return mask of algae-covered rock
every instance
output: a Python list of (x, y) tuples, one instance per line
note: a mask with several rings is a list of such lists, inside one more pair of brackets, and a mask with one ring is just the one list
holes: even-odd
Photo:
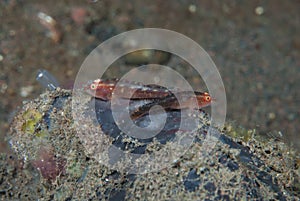
[[(214, 129), (220, 135), (208, 155), (203, 152), (204, 143), (210, 123), (208, 115), (201, 111), (195, 119), (199, 129), (191, 131), (179, 131), (176, 123), (180, 111), (168, 111), (166, 125), (159, 135), (147, 140), (136, 140), (123, 134), (114, 121), (107, 102), (97, 100), (87, 96), (80, 101), (73, 104), (81, 104), (75, 115), (79, 120), (74, 121), (72, 112), (72, 95), (70, 91), (58, 89), (52, 92), (46, 92), (33, 101), (26, 103), (13, 120), (8, 138), (9, 142), (19, 159), (23, 161), (22, 168), (17, 168), (6, 160), (7, 156), (1, 156), (1, 161), (0, 195), (3, 200), (35, 199), (48, 200), (203, 200), (241, 200), (258, 199), (295, 200), (299, 199), (300, 186), (299, 181), (299, 154), (277, 139), (270, 138), (263, 140), (253, 131), (242, 131), (247, 133), (247, 137), (237, 135), (241, 131), (233, 127), (225, 129)], [(94, 154), (105, 145), (113, 145), (119, 150), (129, 153), (143, 154), (155, 152), (163, 147), (173, 145), (174, 132), (184, 135), (188, 132), (192, 132), (196, 135), (194, 141), (184, 154), (172, 162), (169, 166), (154, 172), (147, 172), (143, 174), (129, 174), (119, 169), (118, 165), (126, 156), (118, 158), (114, 156), (115, 151), (104, 150), (107, 161), (116, 169), (112, 169), (101, 162), (104, 158), (98, 157)], [(96, 121), (92, 122), (85, 120), (89, 118), (91, 106), (96, 107)], [(142, 125), (148, 121), (147, 116), (137, 120), (135, 124)], [(82, 129), (78, 129), (79, 123)]]

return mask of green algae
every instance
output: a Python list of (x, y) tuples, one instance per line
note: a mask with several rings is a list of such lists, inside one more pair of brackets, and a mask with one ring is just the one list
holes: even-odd
[(47, 130), (42, 130), (38, 132), (35, 134), (36, 137), (41, 138), (47, 138), (49, 134)]
[(79, 179), (82, 175), (84, 171), (83, 167), (82, 166), (81, 162), (79, 162), (75, 160), (73, 162), (71, 159), (70, 164), (67, 164), (67, 168), (66, 170), (67, 174), (71, 175), (69, 176), (75, 179)]
[(22, 127), (22, 131), (28, 134), (34, 134), (35, 131), (38, 124), (42, 119), (42, 114), (38, 111), (34, 109), (28, 109), (27, 112), (26, 110), (22, 116), (24, 120), (23, 126)]

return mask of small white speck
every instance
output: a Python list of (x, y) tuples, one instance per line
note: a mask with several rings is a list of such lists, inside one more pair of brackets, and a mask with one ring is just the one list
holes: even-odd
[(259, 6), (255, 8), (255, 13), (256, 15), (260, 15), (264, 14), (264, 8), (260, 6)]
[(46, 22), (52, 24), (50, 23), (55, 23), (54, 19), (50, 16), (42, 12), (39, 12), (37, 15), (40, 20), (44, 20)]
[(102, 80), (99, 79), (94, 80), (95, 83), (98, 83)]
[(5, 82), (1, 83), (0, 81), (0, 91), (1, 93), (5, 93), (8, 87), (8, 86)]
[(190, 13), (195, 13), (197, 9), (197, 8), (194, 4), (190, 4), (192, 5), (189, 5), (188, 9)]
[(39, 78), (43, 77), (44, 74), (43, 73), (39, 73), (38, 75), (38, 79)]
[(268, 112), (268, 119), (273, 120), (276, 118), (276, 114), (274, 112), (270, 112), (269, 114)]
[(10, 30), (9, 33), (10, 36), (15, 36), (16, 35), (16, 31), (14, 30)]
[(4, 57), (0, 54), (0, 61), (3, 61)]
[(31, 85), (25, 87), (21, 87), (20, 92), (20, 96), (23, 97), (28, 97), (33, 91), (34, 87)]

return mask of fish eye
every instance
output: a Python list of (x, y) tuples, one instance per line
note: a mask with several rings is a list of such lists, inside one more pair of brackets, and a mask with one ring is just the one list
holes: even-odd
[(206, 96), (205, 100), (206, 98), (206, 101), (210, 101), (211, 99), (211, 97), (210, 96)]
[(90, 87), (92, 90), (96, 89), (96, 85), (95, 84), (91, 84)]

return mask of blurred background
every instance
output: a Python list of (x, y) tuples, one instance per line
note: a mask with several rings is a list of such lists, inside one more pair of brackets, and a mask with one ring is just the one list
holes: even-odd
[[(42, 1), (0, 0), (0, 132), (1, 144), (0, 152), (8, 149), (3, 140), (9, 126), (10, 121), (24, 101), (33, 99), (45, 90), (36, 82), (35, 78), (38, 69), (45, 69), (55, 76), (63, 88), (71, 88), (79, 68), (87, 55), (98, 45), (103, 41), (119, 33), (136, 28), (152, 27), (169, 29), (186, 35), (202, 46), (209, 54), (216, 65), (222, 77), (226, 89), (228, 106), (227, 111), (227, 120), (245, 128), (256, 129), (258, 133), (282, 137), (286, 142), (300, 148), (299, 132), (300, 98), (300, 13), (300, 1), (260, 0), (249, 1), (229, 0), (220, 1), (216, 0), (199, 1), (185, 0), (161, 0), (143, 1), (133, 0), (129, 1), (115, 0), (70, 0)], [(203, 90), (200, 78), (194, 78), (192, 71), (186, 70), (185, 65), (168, 55), (162, 55), (158, 53), (152, 55), (150, 59), (174, 68), (187, 77), (196, 90)], [(123, 62), (119, 62), (108, 75), (115, 76), (122, 75), (133, 66), (145, 62), (144, 54), (139, 53)]]

